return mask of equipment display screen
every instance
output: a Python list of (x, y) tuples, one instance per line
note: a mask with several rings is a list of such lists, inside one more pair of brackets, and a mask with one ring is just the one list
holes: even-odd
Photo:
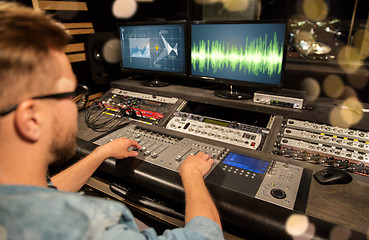
[(229, 125), (229, 123), (216, 120), (210, 119), (204, 119), (204, 122), (207, 123), (213, 124), (216, 125), (228, 127)]
[(191, 75), (209, 78), (222, 79), (229, 79), (241, 82), (250, 82), (263, 84), (280, 85), (282, 77), (282, 68), (284, 60), (284, 48), (286, 28), (286, 23), (221, 23), (217, 24), (203, 23), (191, 25)]
[(264, 174), (270, 163), (269, 162), (239, 154), (233, 153), (231, 152), (226, 158), (223, 162), (225, 164), (239, 168), (247, 170), (258, 173)]
[(174, 24), (152, 25), (143, 23), (138, 25), (119, 26), (122, 54), (122, 67), (126, 69), (135, 69), (166, 72), (185, 74), (186, 71), (185, 66), (185, 24)]

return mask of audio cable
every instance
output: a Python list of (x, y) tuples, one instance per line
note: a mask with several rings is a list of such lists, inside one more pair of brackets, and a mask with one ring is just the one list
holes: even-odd
[(113, 130), (118, 128), (128, 123), (129, 122), (128, 117), (137, 118), (135, 110), (127, 106), (122, 106), (118, 104), (107, 104), (102, 101), (95, 101), (86, 109), (85, 116), (85, 121), (88, 127), (92, 129), (97, 132), (104, 132)]

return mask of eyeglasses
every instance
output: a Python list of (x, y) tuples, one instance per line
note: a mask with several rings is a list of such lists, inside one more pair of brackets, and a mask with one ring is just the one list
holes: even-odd
[[(56, 94), (45, 95), (33, 97), (29, 98), (32, 99), (46, 99), (50, 98), (55, 99), (60, 99), (69, 98), (73, 99), (79, 97), (77, 96), (82, 96), (88, 93), (89, 90), (87, 86), (82, 85), (78, 85), (75, 91), (71, 92), (60, 93)], [(20, 103), (18, 103), (0, 112), (0, 117), (4, 116), (15, 110), (16, 110)]]

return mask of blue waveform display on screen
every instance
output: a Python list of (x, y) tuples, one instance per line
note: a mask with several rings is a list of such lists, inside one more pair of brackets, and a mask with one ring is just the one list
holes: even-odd
[(135, 47), (131, 48), (131, 57), (149, 58), (150, 58), (150, 50), (149, 46), (147, 46), (142, 49), (137, 48), (139, 47)]

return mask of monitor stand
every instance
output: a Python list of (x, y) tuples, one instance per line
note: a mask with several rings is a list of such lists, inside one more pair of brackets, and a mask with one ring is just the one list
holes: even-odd
[(252, 93), (241, 92), (237, 92), (239, 91), (235, 90), (233, 85), (229, 85), (229, 90), (215, 90), (214, 93), (215, 96), (228, 99), (239, 100), (246, 99), (250, 99), (254, 96), (253, 95)]
[(170, 85), (170, 83), (164, 81), (160, 81), (158, 75), (155, 75), (155, 76), (154, 80), (145, 80), (140, 82), (141, 84), (142, 85), (148, 87), (162, 87)]

